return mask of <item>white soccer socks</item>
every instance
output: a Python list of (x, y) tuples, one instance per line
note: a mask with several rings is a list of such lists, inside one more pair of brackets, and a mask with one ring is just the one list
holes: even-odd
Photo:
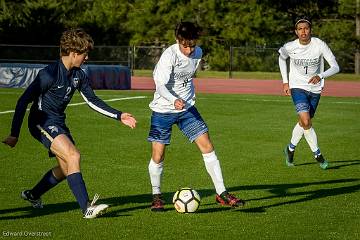
[[(213, 152), (205, 154), (202, 154), (204, 161), (206, 169), (212, 180), (217, 194), (221, 194), (222, 192), (226, 191), (224, 184), (221, 170), (220, 163), (216, 155), (214, 150)], [(163, 162), (162, 162), (158, 164), (156, 163), (151, 159), (149, 163), (148, 167), (152, 189), (152, 194), (161, 194), (161, 179), (163, 171)]]
[(304, 136), (307, 142), (310, 147), (312, 152), (316, 153), (319, 149), (318, 147), (317, 136), (313, 128), (312, 127), (304, 131)]
[(222, 174), (219, 160), (218, 160), (214, 150), (211, 152), (206, 154), (202, 154), (206, 169), (212, 180), (215, 187), (216, 193), (220, 195), (222, 192), (226, 191), (226, 189), (224, 185)]
[(158, 164), (153, 161), (153, 159), (151, 159), (149, 164), (148, 167), (150, 178), (151, 183), (152, 187), (152, 194), (161, 194), (160, 186), (161, 184), (161, 180), (163, 169), (163, 162), (162, 162)]
[[(294, 128), (292, 132), (292, 136), (290, 142), (292, 146), (297, 146), (302, 137), (304, 133), (304, 129), (301, 127), (299, 123), (297, 123)], [(290, 151), (294, 151), (295, 149), (296, 148), (291, 149), (289, 148)]]

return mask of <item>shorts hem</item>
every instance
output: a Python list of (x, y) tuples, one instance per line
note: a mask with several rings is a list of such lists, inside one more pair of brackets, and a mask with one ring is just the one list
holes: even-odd
[(149, 138), (146, 140), (149, 142), (156, 142), (167, 145), (170, 145), (170, 142), (167, 142), (162, 140)]
[(190, 139), (189, 137), (189, 141), (192, 143), (199, 137), (204, 134), (208, 132), (208, 129), (201, 131), (198, 133), (192, 138)]

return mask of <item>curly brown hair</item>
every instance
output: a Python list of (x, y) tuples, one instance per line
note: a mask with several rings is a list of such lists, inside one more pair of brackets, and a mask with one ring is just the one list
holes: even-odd
[(78, 53), (80, 54), (91, 51), (94, 47), (94, 42), (91, 36), (84, 31), (84, 30), (80, 28), (75, 28), (77, 29), (70, 29), (63, 32), (61, 37), (60, 40), (60, 56), (67, 56), (72, 52)]

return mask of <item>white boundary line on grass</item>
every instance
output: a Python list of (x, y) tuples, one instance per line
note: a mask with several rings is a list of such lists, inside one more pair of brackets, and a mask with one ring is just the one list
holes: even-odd
[[(287, 100), (283, 100), (277, 99), (279, 100), (271, 99), (252, 99), (247, 98), (243, 99), (238, 99), (239, 101), (258, 102), (291, 102), (291, 99)], [(148, 97), (145, 96), (137, 96), (133, 97), (129, 97), (117, 98), (105, 100), (102, 101), (106, 102), (110, 102), (126, 100), (139, 99), (143, 99)], [(358, 102), (350, 102), (337, 101), (333, 102), (323, 102), (323, 104), (349, 104), (360, 105), (360, 101)], [(68, 105), (69, 106), (73, 106), (84, 105), (87, 103), (85, 102), (81, 102), (77, 103), (73, 103)], [(0, 115), (9, 113), (13, 113), (16, 111), (14, 110), (7, 110), (9, 111), (4, 111), (0, 112)], [(199, 99), (206, 99), (209, 97), (199, 97)], [(27, 111), (29, 110), (28, 108)]]
[[(125, 100), (140, 99), (148, 98), (145, 96), (134, 96), (136, 97), (131, 97), (115, 98), (111, 99), (103, 100), (104, 102), (108, 102), (121, 101)], [(85, 102), (80, 102), (78, 103), (73, 103), (67, 105), (69, 106), (75, 106), (88, 104)], [(4, 111), (0, 112), (0, 116), (2, 114), (13, 113), (16, 111), (14, 110), (7, 110), (9, 111)], [(29, 111), (29, 108), (26, 110)]]
[[(291, 102), (292, 104), (292, 99), (290, 98), (286, 99), (288, 100), (282, 99), (261, 99), (259, 98), (255, 99), (245, 98), (241, 98), (243, 99), (238, 99), (235, 101), (239, 101), (256, 102), (285, 102), (283, 103)], [(360, 105), (360, 98), (359, 101), (355, 101), (349, 102), (351, 101), (346, 102), (342, 101), (328, 102), (321, 101), (321, 104), (347, 104)], [(213, 99), (210, 97), (198, 97), (198, 99)]]
[[(288, 100), (282, 100), (278, 99), (280, 100), (272, 99), (240, 99), (238, 100), (253, 102), (257, 101), (264, 102), (292, 102), (291, 98)], [(356, 102), (357, 101), (353, 102), (346, 102), (340, 101), (330, 102), (326, 102), (322, 101), (322, 104), (350, 104), (359, 105), (360, 103), (360, 101)]]

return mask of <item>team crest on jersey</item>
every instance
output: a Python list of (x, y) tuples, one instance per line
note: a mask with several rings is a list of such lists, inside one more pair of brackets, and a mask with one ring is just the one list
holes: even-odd
[(73, 78), (73, 85), (75, 88), (78, 87), (79, 82), (79, 78)]
[(58, 128), (55, 126), (49, 126), (48, 128), (51, 132), (51, 133), (55, 132), (59, 132)]

